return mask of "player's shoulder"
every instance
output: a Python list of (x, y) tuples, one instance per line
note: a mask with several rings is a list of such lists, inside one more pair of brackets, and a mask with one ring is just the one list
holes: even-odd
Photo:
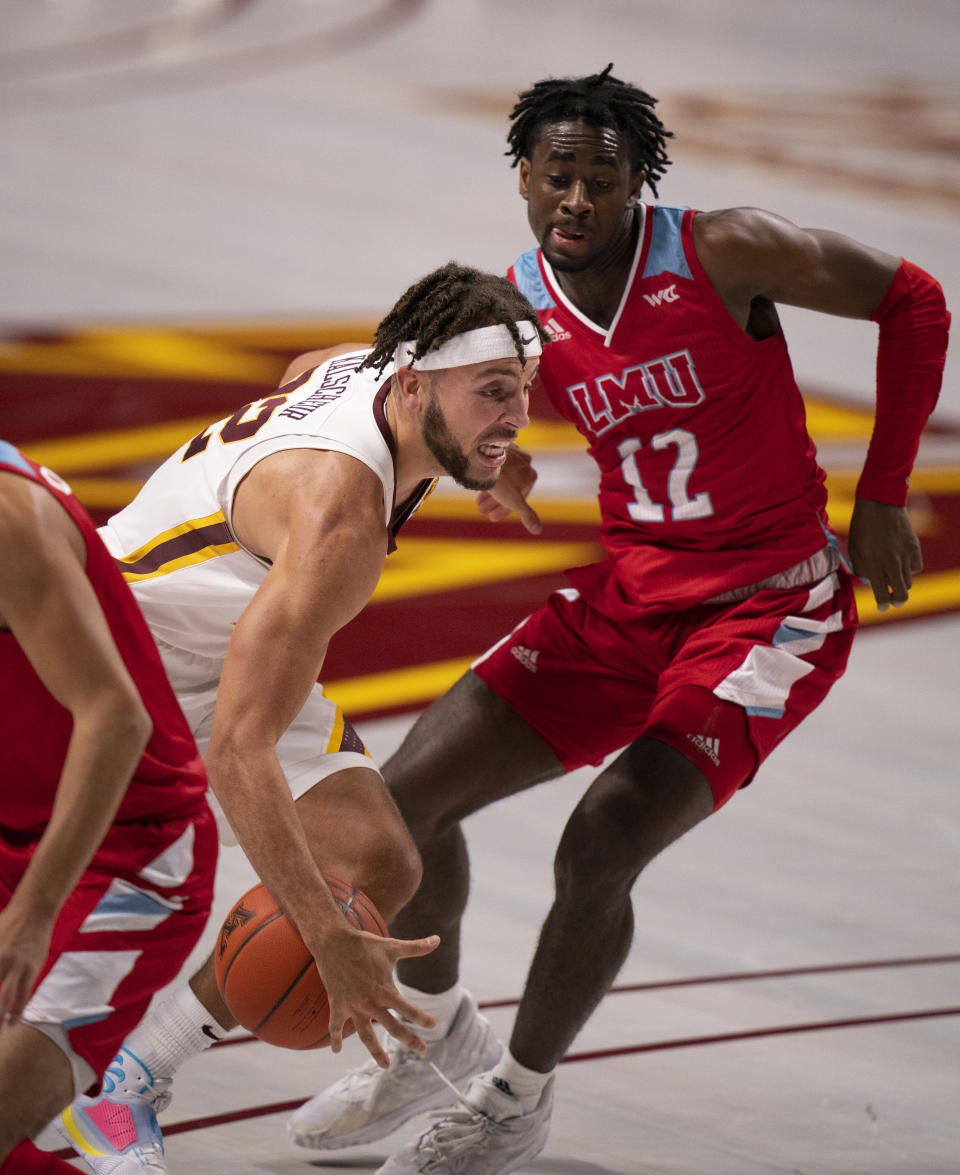
[(304, 380), (319, 368), (332, 360), (344, 355), (357, 355), (359, 361), (361, 356), (369, 352), (369, 343), (342, 343), (325, 348), (314, 350), (301, 354), (291, 361), (281, 377), (280, 388), (285, 389), (288, 384), (296, 380)]
[(541, 252), (539, 246), (534, 246), (519, 256), (508, 271), (507, 277), (517, 288), (537, 311), (551, 310), (556, 306), (556, 300), (546, 283), (540, 262)]
[(693, 235), (698, 248), (703, 245), (720, 250), (738, 250), (765, 249), (794, 241), (800, 231), (797, 226), (786, 218), (769, 210), (753, 206), (737, 206), (698, 212), (695, 216), (693, 224)]
[(0, 440), (0, 528), (9, 537), (24, 534), (37, 534), (37, 528), (62, 513), (38, 472), (15, 447)]

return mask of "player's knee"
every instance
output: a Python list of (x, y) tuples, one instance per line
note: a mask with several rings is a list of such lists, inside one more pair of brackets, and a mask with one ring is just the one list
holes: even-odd
[(570, 817), (560, 841), (554, 863), (555, 880), (558, 896), (570, 903), (594, 906), (599, 901), (619, 902), (628, 894), (639, 873), (650, 857), (644, 846), (644, 830), (628, 786), (621, 789), (605, 789), (603, 795), (587, 794)]
[(573, 901), (620, 900), (632, 887), (643, 868), (664, 849), (713, 810), (713, 797), (706, 778), (669, 747), (661, 749), (678, 770), (649, 772), (643, 765), (643, 751), (628, 750), (594, 782), (574, 811), (563, 833), (555, 861), (557, 892)]
[(422, 877), (422, 864), (420, 855), (407, 829), (398, 821), (395, 826), (373, 839), (358, 862), (356, 873), (366, 879), (357, 883), (373, 899), (381, 913), (388, 922), (412, 897), (418, 888)]

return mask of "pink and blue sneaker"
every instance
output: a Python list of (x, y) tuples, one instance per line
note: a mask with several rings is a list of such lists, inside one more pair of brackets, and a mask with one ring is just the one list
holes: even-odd
[(150, 1071), (136, 1056), (122, 1048), (105, 1072), (100, 1093), (93, 1097), (79, 1096), (64, 1110), (56, 1124), (58, 1129), (96, 1175), (170, 1175), (164, 1160), (164, 1145), (156, 1114), (167, 1106), (171, 1098), (170, 1080), (154, 1079)]

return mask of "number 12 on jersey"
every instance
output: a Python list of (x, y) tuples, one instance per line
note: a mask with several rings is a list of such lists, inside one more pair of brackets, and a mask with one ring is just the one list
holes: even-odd
[[(671, 429), (651, 437), (650, 446), (658, 451), (674, 445), (678, 451), (668, 479), (667, 490), (672, 521), (684, 521), (708, 517), (714, 513), (709, 493), (700, 491), (691, 499), (687, 493), (688, 483), (697, 462), (699, 451), (695, 435), (683, 429)], [(617, 451), (621, 459), (621, 469), (625, 482), (634, 489), (634, 501), (628, 504), (628, 512), (635, 521), (647, 523), (663, 523), (666, 519), (666, 507), (652, 500), (642, 481), (636, 454), (643, 448), (643, 443), (635, 438), (629, 438), (618, 445)]]

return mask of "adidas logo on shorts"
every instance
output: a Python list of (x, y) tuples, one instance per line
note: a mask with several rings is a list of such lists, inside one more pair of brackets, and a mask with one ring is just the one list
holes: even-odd
[(719, 765), (719, 738), (705, 736), (701, 734), (688, 734), (687, 738), (712, 761), (715, 765)]
[(532, 673), (537, 672), (537, 662), (539, 655), (539, 650), (533, 650), (521, 645), (517, 645), (510, 648), (511, 654), (527, 669)]

